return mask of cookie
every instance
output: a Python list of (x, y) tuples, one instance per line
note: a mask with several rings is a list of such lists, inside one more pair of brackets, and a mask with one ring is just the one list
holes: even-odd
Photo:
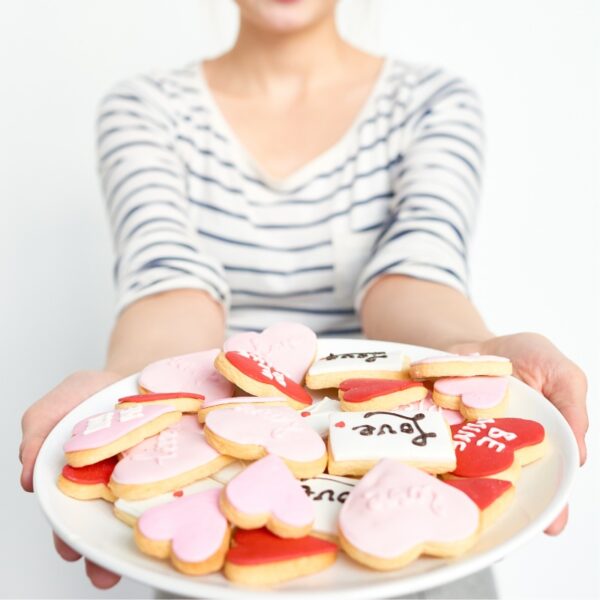
[(109, 479), (117, 462), (117, 457), (115, 456), (103, 460), (97, 463), (88, 465), (83, 467), (73, 467), (69, 465), (64, 466), (61, 473), (58, 478), (57, 486), (64, 494), (79, 500), (102, 499), (113, 502), (115, 498), (108, 486)]
[(331, 353), (317, 360), (310, 368), (306, 376), (306, 386), (311, 389), (337, 388), (342, 381), (353, 378), (407, 379), (408, 379), (408, 357), (401, 352), (371, 351), (369, 352)]
[(265, 527), (276, 535), (283, 538), (296, 538), (303, 537), (311, 531), (315, 516), (315, 508), (299, 482), (290, 471), (283, 460), (275, 455), (270, 454), (250, 465), (226, 485), (221, 495), (221, 510), (231, 524), (244, 529), (257, 529)]
[(165, 429), (158, 434), (141, 442), (123, 453), (123, 457), (116, 466), (112, 474), (109, 486), (116, 497), (132, 500), (144, 499), (165, 493), (183, 487), (213, 474), (234, 460), (230, 457), (221, 455), (206, 442), (202, 427), (194, 415), (184, 415), (179, 422)]
[(520, 474), (521, 467), (542, 457), (545, 452), (545, 431), (542, 425), (535, 421), (517, 418), (500, 418), (498, 419), (482, 419), (451, 427), (455, 448), (457, 461), (456, 468), (443, 477), (469, 477), (473, 478), (490, 477), (516, 482)]
[(252, 332), (239, 333), (228, 338), (225, 342), (223, 349), (225, 353), (232, 351), (245, 351), (260, 356), (270, 365), (297, 383), (301, 383), (316, 354), (317, 340), (315, 333), (307, 327), (299, 323), (281, 322), (267, 328), (260, 333)]
[(327, 437), (329, 430), (329, 423), (331, 414), (341, 414), (340, 401), (325, 397), (320, 400), (314, 401), (312, 405), (306, 408), (299, 413), (306, 423), (318, 433), (322, 438)]
[(225, 485), (245, 469), (252, 462), (235, 459), (230, 463), (226, 466), (210, 476), (213, 479), (222, 485)]
[(405, 380), (394, 380), (362, 378), (364, 379), (348, 379), (341, 382), (338, 391), (341, 410), (349, 411), (389, 410), (424, 399), (429, 392), (422, 383)]
[(417, 559), (422, 554), (441, 557), (455, 557), (465, 552), (476, 542), (480, 528), (480, 511), (477, 505), (463, 492), (442, 482), (433, 476), (392, 459), (383, 459), (359, 481), (349, 495), (340, 512), (339, 519), (340, 541), (341, 547), (352, 559), (370, 568), (381, 571), (398, 569)]
[(475, 420), (479, 418), (500, 417), (506, 412), (509, 398), (509, 377), (493, 377), (477, 376), (475, 377), (458, 377), (437, 379), (434, 384), (432, 397), (436, 405), (449, 409), (459, 410), (466, 420)]
[(225, 377), (247, 393), (254, 396), (267, 397), (283, 397), (292, 408), (302, 409), (312, 404), (312, 398), (303, 387), (270, 365), (261, 356), (245, 351), (228, 351), (218, 355), (215, 362), (216, 369)]
[(465, 420), (464, 416), (457, 410), (442, 408), (436, 405), (433, 400), (430, 392), (423, 400), (406, 406), (403, 410), (420, 410), (418, 411), (436, 410), (441, 413), (448, 425), (462, 424)]
[(270, 397), (240, 396), (233, 397), (209, 401), (205, 401), (202, 407), (198, 411), (197, 415), (199, 423), (204, 423), (208, 413), (214, 410), (218, 410), (224, 408), (230, 408), (247, 404), (251, 404), (259, 406), (288, 406), (288, 401), (280, 396)]
[(126, 500), (122, 498), (116, 498), (113, 507), (113, 511), (116, 517), (128, 525), (133, 527), (142, 514), (153, 507), (165, 504), (179, 498), (211, 489), (221, 489), (224, 485), (212, 477), (209, 477), (184, 487), (167, 493), (140, 500)]
[(357, 479), (323, 474), (317, 477), (308, 479), (302, 481), (302, 488), (313, 503), (316, 511), (312, 534), (329, 540), (336, 541), (338, 536), (338, 520), (339, 512), (348, 495), (357, 482)]
[(446, 354), (434, 356), (413, 362), (410, 366), (409, 374), (412, 379), (426, 379), (448, 377), (497, 376), (506, 376), (512, 374), (512, 362), (507, 358), (490, 355), (482, 355), (476, 353), (467, 355)]
[(467, 495), (476, 504), (480, 511), (480, 532), (482, 532), (493, 524), (498, 518), (503, 513), (514, 498), (515, 488), (511, 482), (504, 480), (488, 478), (481, 478), (477, 479), (449, 479), (444, 482), (458, 489)]
[(207, 440), (216, 450), (223, 454), (244, 460), (253, 460), (261, 458), (270, 453), (281, 457), (297, 478), (307, 478), (317, 476), (324, 471), (327, 461), (326, 447), (322, 439), (305, 421), (298, 412), (288, 407), (264, 407), (246, 405), (233, 408), (223, 409), (209, 413), (206, 417), (204, 432)]
[(232, 547), (227, 554), (224, 570), (225, 576), (230, 580), (240, 584), (260, 586), (272, 585), (324, 570), (335, 562), (338, 550), (337, 544), (312, 536), (293, 539), (279, 538), (266, 529), (246, 530), (238, 529), (234, 534)]
[(441, 413), (435, 410), (416, 412), (412, 411), (378, 411), (345, 413), (331, 417), (328, 444), (329, 459), (328, 470), (329, 474), (361, 476), (365, 474), (382, 458), (391, 458), (432, 473), (445, 473), (455, 469), (456, 459), (450, 430)]
[(109, 411), (89, 417), (77, 423), (73, 429), (71, 437), (63, 446), (67, 463), (72, 466), (79, 467), (90, 465), (117, 454), (158, 433), (178, 421), (182, 417), (182, 413), (167, 405), (150, 405), (145, 404), (126, 409)]
[(234, 386), (214, 369), (214, 362), (220, 351), (219, 349), (213, 349), (169, 358), (151, 363), (141, 371), (138, 380), (138, 386), (141, 393), (162, 393), (183, 392), (201, 395), (207, 400), (211, 400), (233, 396)]
[(115, 408), (120, 409), (127, 408), (131, 408), (140, 404), (150, 403), (159, 405), (160, 404), (169, 405), (183, 413), (197, 413), (201, 407), (204, 400), (204, 395), (180, 392), (174, 393), (147, 393), (129, 396), (120, 398)]
[(167, 503), (146, 510), (135, 523), (134, 534), (135, 543), (142, 552), (156, 558), (169, 559), (176, 569), (189, 575), (202, 575), (218, 571), (222, 568), (229, 545), (230, 537), (230, 528), (219, 507), (220, 489), (211, 489), (175, 499)]

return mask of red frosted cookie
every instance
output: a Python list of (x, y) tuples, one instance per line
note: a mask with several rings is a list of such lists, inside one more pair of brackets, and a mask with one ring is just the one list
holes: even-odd
[(298, 577), (318, 572), (328, 567), (335, 562), (338, 549), (336, 544), (313, 536), (291, 539), (280, 538), (265, 529), (247, 530), (237, 529), (234, 535), (232, 547), (227, 554), (224, 571), (225, 576), (232, 581), (249, 585), (272, 585)]
[(120, 398), (116, 407), (118, 409), (130, 408), (142, 403), (163, 404), (169, 405), (183, 413), (196, 413), (201, 407), (204, 400), (204, 396), (200, 394), (181, 392), (170, 393), (147, 393)]
[(428, 391), (422, 383), (405, 380), (397, 380), (362, 378), (348, 379), (340, 383), (338, 393), (342, 410), (349, 411), (388, 410), (424, 399), (427, 395)]
[(543, 426), (535, 421), (517, 418), (505, 418), (493, 419), (489, 418), (451, 426), (457, 461), (456, 469), (444, 477), (491, 477), (515, 482), (520, 473), (520, 467), (541, 458), (545, 451), (545, 432)]
[(227, 379), (251, 395), (271, 397), (276, 396), (286, 399), (290, 407), (297, 409), (302, 409), (312, 404), (312, 398), (303, 387), (270, 365), (259, 355), (245, 351), (229, 351), (220, 353), (215, 362), (216, 369)]
[(69, 465), (64, 466), (56, 484), (63, 493), (71, 497), (81, 500), (97, 499), (101, 498), (111, 502), (115, 501), (115, 497), (108, 486), (109, 480), (117, 462), (117, 457), (111, 457), (96, 463), (81, 467), (73, 467)]

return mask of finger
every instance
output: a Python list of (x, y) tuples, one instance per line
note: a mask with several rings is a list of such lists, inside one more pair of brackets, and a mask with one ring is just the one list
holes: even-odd
[(546, 528), (545, 533), (549, 535), (555, 536), (561, 533), (564, 529), (568, 521), (568, 505), (563, 508), (563, 509), (557, 518)]
[(33, 492), (33, 474), (35, 461), (45, 438), (44, 436), (38, 435), (30, 435), (27, 439), (22, 442), (20, 450), (20, 459), (22, 464), (22, 468), (20, 480), (22, 488), (28, 492)]
[(60, 538), (53, 532), (54, 545), (57, 552), (64, 560), (71, 562), (76, 561), (81, 558), (81, 554), (80, 554), (68, 545)]
[(93, 562), (87, 559), (86, 558), (85, 563), (86, 574), (89, 578), (95, 587), (102, 589), (107, 589), (112, 587), (120, 581), (121, 577), (113, 572), (107, 570)]

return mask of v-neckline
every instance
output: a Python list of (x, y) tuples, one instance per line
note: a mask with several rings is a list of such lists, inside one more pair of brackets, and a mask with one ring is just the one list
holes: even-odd
[(340, 137), (331, 145), (283, 178), (278, 178), (271, 175), (262, 167), (241, 141), (222, 112), (209, 86), (204, 73), (204, 61), (200, 61), (194, 64), (197, 76), (205, 101), (219, 128), (222, 135), (228, 140), (229, 144), (241, 162), (245, 163), (254, 173), (255, 177), (272, 189), (279, 192), (285, 192), (302, 184), (312, 176), (322, 171), (330, 162), (331, 157), (335, 156), (353, 134), (357, 128), (364, 119), (384, 82), (390, 67), (391, 61), (390, 57), (385, 57), (374, 82), (368, 95), (348, 127)]

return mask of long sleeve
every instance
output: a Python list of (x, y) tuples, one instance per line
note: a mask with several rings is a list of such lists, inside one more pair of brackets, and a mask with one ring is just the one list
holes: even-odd
[(114, 273), (118, 295), (118, 311), (145, 296), (169, 290), (187, 288), (204, 290), (227, 308), (229, 303), (229, 291), (222, 266), (202, 248), (189, 216), (189, 206), (184, 165), (174, 146), (177, 124), (168, 109), (164, 91), (147, 79), (141, 78), (117, 85), (104, 99), (99, 107), (97, 144), (99, 168), (116, 254)]
[(389, 217), (373, 248), (373, 255), (360, 275), (357, 283), (355, 304), (357, 311), (367, 291), (381, 276), (388, 274), (400, 274), (444, 284), (467, 293), (468, 271), (468, 246), (475, 220), (480, 193), (483, 137), (481, 123), (481, 113), (477, 96), (462, 80), (442, 73), (424, 77), (429, 83), (413, 90), (414, 104), (408, 107), (405, 122), (407, 135), (403, 157), (393, 181), (393, 199), (390, 205)]

